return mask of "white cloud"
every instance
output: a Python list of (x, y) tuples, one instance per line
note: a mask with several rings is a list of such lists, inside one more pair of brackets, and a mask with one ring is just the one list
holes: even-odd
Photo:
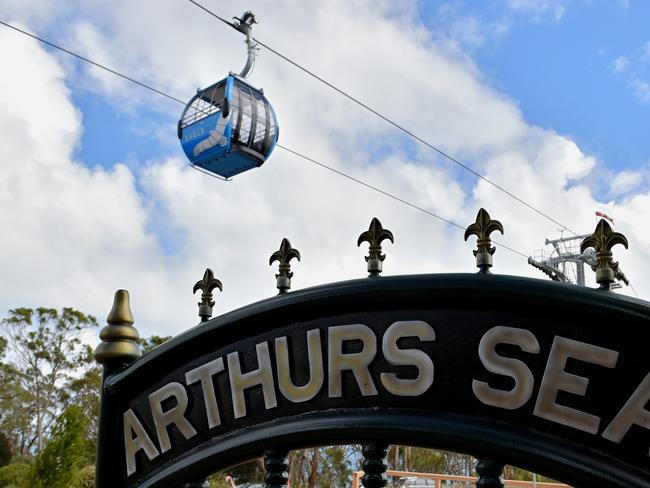
[(612, 71), (616, 74), (620, 74), (624, 72), (629, 68), (630, 64), (626, 57), (624, 56), (618, 56), (612, 63)]
[(548, 21), (555, 22), (561, 22), (569, 2), (562, 0), (503, 0), (495, 2), (486, 9), (481, 6), (459, 2), (443, 2), (438, 7), (427, 6), (428, 25), (438, 44), (442, 46), (446, 45), (450, 50), (461, 56), (465, 55), (482, 46), (498, 44), (510, 31), (516, 25), (523, 25)]
[(637, 191), (645, 185), (648, 179), (648, 171), (622, 171), (615, 174), (611, 180), (610, 185), (610, 194), (614, 197), (624, 195), (634, 191)]
[(650, 41), (647, 41), (643, 46), (641, 52), (642, 50), (642, 59), (645, 61), (650, 61)]
[(630, 84), (636, 97), (643, 102), (650, 102), (650, 83), (642, 79), (635, 77), (630, 81)]
[(618, 56), (612, 63), (611, 68), (613, 73), (621, 77), (625, 82), (628, 89), (642, 102), (650, 102), (650, 40), (644, 44), (644, 45), (629, 56)]
[(72, 2), (59, 2), (55, 0), (38, 0), (38, 2), (22, 0), (0, 0), (0, 15), (3, 21), (10, 22), (14, 22), (19, 21), (36, 29), (46, 28), (55, 16), (64, 16), (70, 13), (73, 8)]
[(505, 0), (506, 6), (512, 10), (518, 13), (530, 16), (532, 20), (538, 21), (546, 18), (550, 18), (555, 21), (560, 21), (564, 15), (569, 2), (568, 0)]
[[(81, 116), (71, 102), (68, 88), (98, 80), (95, 90), (127, 113), (152, 103), (164, 112), (179, 113), (182, 107), (96, 73), (63, 72), (61, 62), (36, 44), (7, 31), (0, 31), (0, 58), (9, 75), (0, 78), (0, 125), (9, 136), (0, 148), (3, 208), (15, 209), (0, 216), (2, 227), (13, 231), (0, 245), (0, 308), (24, 305), (72, 305), (101, 317), (109, 310), (113, 290), (123, 287), (131, 290), (137, 326), (145, 335), (177, 333), (196, 323), (196, 300), (190, 289), (208, 265), (224, 283), (224, 292), (216, 297), (217, 313), (275, 294), (273, 272), (267, 260), (285, 235), (302, 252), (303, 261), (295, 264), (294, 288), (365, 275), (364, 250), (355, 247), (356, 238), (374, 215), (395, 233), (396, 243), (386, 245), (385, 274), (474, 270), (471, 243), (463, 243), (461, 231), (279, 150), (263, 167), (225, 184), (188, 169), (179, 149), (135, 172), (119, 162), (109, 171), (88, 168), (71, 158), (82, 132)], [(650, 297), (650, 279), (633, 272), (647, 262), (650, 236), (643, 226), (650, 212), (646, 193), (630, 194), (624, 203), (607, 203), (594, 198), (580, 180), (594, 170), (595, 161), (568, 138), (526, 123), (514, 101), (490, 87), (470, 59), (440, 43), (416, 21), (410, 2), (397, 15), (393, 2), (339, 1), (315, 6), (288, 1), (254, 2), (253, 7), (261, 20), (255, 35), (304, 64), (484, 173), (488, 177), (580, 232), (591, 232), (595, 208), (617, 215), (618, 229), (631, 237), (631, 251), (616, 254), (640, 293)], [(262, 85), (280, 115), (281, 142), (461, 224), (469, 225), (482, 205), (507, 228), (501, 241), (527, 254), (542, 245), (544, 237), (557, 236), (557, 227), (484, 182), (477, 182), (429, 150), (407, 141), (401, 133), (264, 51), (251, 82)], [(181, 97), (239, 67), (245, 54), (241, 38), (188, 3), (160, 3), (153, 22), (146, 2), (121, 1), (111, 9), (84, 7), (84, 17), (58, 29), (85, 54)], [(540, 276), (520, 257), (500, 248), (495, 258), (496, 272)], [(219, 13), (232, 14), (229, 4), (214, 7)], [(174, 241), (170, 251), (162, 245), (165, 238)]]

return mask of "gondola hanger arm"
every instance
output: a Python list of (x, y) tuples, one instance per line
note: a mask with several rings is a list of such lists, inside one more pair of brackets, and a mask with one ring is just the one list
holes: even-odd
[(255, 14), (251, 11), (245, 11), (241, 18), (233, 17), (234, 23), (232, 24), (234, 28), (246, 36), (247, 54), (246, 64), (242, 70), (237, 76), (244, 79), (251, 73), (255, 62), (255, 53), (257, 44), (255, 42), (252, 36), (252, 25), (258, 23)]

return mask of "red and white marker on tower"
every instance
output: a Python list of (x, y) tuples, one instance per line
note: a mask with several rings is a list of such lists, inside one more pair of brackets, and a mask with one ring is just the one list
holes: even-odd
[(605, 219), (609, 221), (613, 224), (614, 224), (614, 222), (613, 218), (612, 218), (603, 212), (599, 211), (596, 211), (595, 214), (597, 216)]

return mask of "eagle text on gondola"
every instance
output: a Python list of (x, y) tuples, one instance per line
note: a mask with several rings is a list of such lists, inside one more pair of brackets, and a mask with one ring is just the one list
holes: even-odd
[[(154, 436), (150, 434), (131, 407), (122, 414), (127, 476), (133, 475), (138, 469), (137, 456), (141, 451), (150, 461), (174, 448), (168, 431), (174, 427), (186, 441), (198, 435), (197, 427), (190, 422), (189, 415), (193, 405), (202, 404), (208, 430), (222, 426), (223, 398), (228, 395), (232, 419), (243, 419), (252, 414), (244, 392), (255, 388), (262, 389), (263, 409), (272, 410), (278, 406), (278, 395), (295, 404), (310, 402), (325, 389), (328, 399), (340, 399), (345, 397), (343, 374), (351, 374), (356, 385), (355, 398), (387, 395), (419, 398), (431, 388), (435, 380), (435, 357), (418, 348), (403, 347), (402, 339), (417, 339), (420, 344), (437, 341), (436, 331), (429, 323), (419, 320), (395, 321), (381, 334), (364, 324), (339, 325), (305, 331), (309, 373), (307, 382), (300, 385), (294, 383), (295, 374), (290, 343), (285, 335), (259, 342), (254, 346), (257, 368), (243, 371), (242, 354), (253, 351), (234, 351), (184, 371), (184, 381), (171, 381), (149, 394), (147, 400)], [(592, 367), (614, 369), (619, 361), (619, 351), (559, 336), (554, 336), (543, 375), (537, 380), (525, 362), (503, 353), (499, 346), (514, 347), (528, 354), (539, 355), (541, 348), (536, 336), (527, 329), (503, 326), (495, 326), (486, 331), (474, 348), (484, 371), (496, 377), (507, 378), (513, 386), (509, 389), (497, 388), (475, 378), (471, 369), (444, 373), (470, 375), (471, 394), (483, 405), (510, 411), (519, 409), (532, 400), (535, 391), (533, 416), (620, 443), (633, 425), (650, 430), (650, 412), (644, 408), (650, 399), (650, 373), (627, 398), (621, 398), (619, 411), (612, 419), (602, 419), (598, 416), (563, 404), (557, 395), (587, 396), (589, 382), (596, 379), (567, 372), (567, 361), (587, 363)], [(370, 366), (380, 356), (391, 366), (408, 367), (412, 373), (408, 378), (393, 372), (372, 373)], [(216, 375), (225, 375), (228, 389), (214, 389)], [(191, 399), (190, 385), (200, 385), (200, 397)], [(354, 398), (345, 398), (352, 405)]]

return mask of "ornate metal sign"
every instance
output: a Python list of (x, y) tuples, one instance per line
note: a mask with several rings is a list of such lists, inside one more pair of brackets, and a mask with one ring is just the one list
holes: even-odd
[(357, 243), (369, 242), (368, 279), (343, 282), (290, 293), (290, 259), (301, 257), (286, 238), (269, 262), (279, 261), (278, 296), (210, 320), (213, 288), (223, 288), (209, 269), (193, 291), (203, 290), (199, 313), (203, 323), (140, 358), (126, 291), (119, 291), (95, 356), (104, 366), (96, 487), (168, 487), (203, 478), (212, 471), (265, 454), (269, 486), (286, 484), (286, 449), (336, 443), (363, 442), (366, 470), (365, 487), (385, 486), (383, 457), (389, 442), (462, 451), (478, 457), (479, 486), (501, 487), (500, 474), (505, 462), (548, 475), (575, 486), (642, 488), (650, 487), (650, 306), (646, 302), (612, 294), (609, 290), (615, 265), (610, 250), (615, 243), (627, 244), (624, 238), (602, 225), (583, 244), (602, 254), (595, 273), (602, 288), (594, 290), (562, 283), (490, 274), (494, 249), (489, 234), (504, 227), (482, 210), (464, 236), (477, 235), (476, 264), (480, 273), (380, 277), (383, 260), (381, 241), (394, 238), (376, 218)]
[[(399, 443), (444, 447), (480, 454), (508, 453), (508, 462), (544, 472), (551, 471), (576, 485), (589, 479), (589, 486), (647, 486), (650, 481), (650, 365), (646, 348), (650, 321), (646, 303), (611, 294), (552, 282), (481, 274), (477, 275), (428, 275), (358, 280), (282, 295), (209, 321), (170, 341), (106, 381), (101, 421), (109, 419), (114, 429), (104, 443), (104, 455), (111, 456), (110, 486), (165, 486), (225, 465), (244, 452), (250, 456), (277, 445), (299, 445), (390, 438)], [(581, 468), (583, 479), (575, 479), (575, 468)]]

